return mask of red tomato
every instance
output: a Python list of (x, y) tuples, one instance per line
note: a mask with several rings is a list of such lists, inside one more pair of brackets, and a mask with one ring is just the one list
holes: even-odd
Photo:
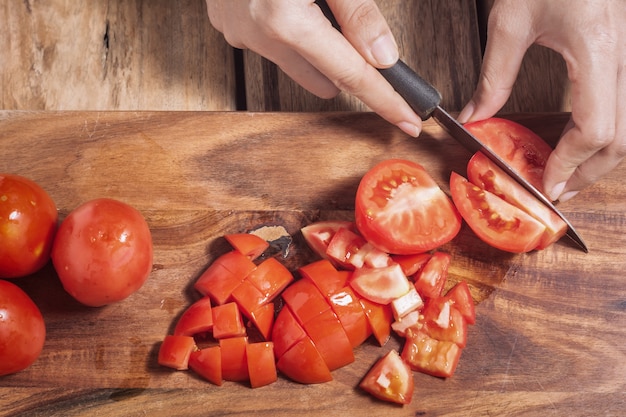
[(332, 380), (332, 375), (322, 356), (315, 346), (310, 337), (306, 336), (297, 342), (290, 348), (278, 359), (277, 368), (286, 376), (294, 381), (306, 384), (311, 384), (327, 382)]
[(453, 342), (447, 341), (439, 341), (431, 337), (422, 330), (416, 330), (409, 328), (406, 332), (406, 340), (401, 355), (404, 360), (408, 363), (413, 370), (427, 374), (440, 377), (451, 377), (454, 373), (458, 364), (462, 350), (458, 345)]
[(284, 353), (301, 340), (307, 337), (306, 333), (294, 315), (288, 307), (283, 307), (277, 315), (272, 331), (272, 336), (271, 338), (274, 344), (275, 357), (279, 358), (282, 357)]
[(226, 303), (230, 298), (232, 293), (246, 278), (250, 273), (256, 269), (256, 265), (246, 256), (235, 249), (215, 259), (202, 274), (194, 284), (194, 288), (202, 294), (210, 296), (215, 303), (219, 305)]
[(235, 302), (230, 302), (225, 304), (216, 306), (212, 308), (213, 322), (213, 337), (217, 339), (229, 338), (246, 335), (246, 330), (244, 326), (239, 308)]
[(400, 357), (396, 350), (391, 350), (374, 365), (368, 372), (359, 385), (364, 390), (379, 399), (400, 404), (409, 404), (412, 399), (414, 387), (413, 377), (410, 366)]
[(249, 377), (251, 387), (255, 388), (271, 384), (277, 380), (277, 372), (272, 342), (260, 342), (258, 343), (251, 343), (246, 345), (246, 353)]
[(191, 352), (188, 362), (189, 368), (206, 380), (216, 385), (220, 386), (222, 385), (221, 352), (221, 346), (211, 346), (209, 347)]
[(567, 231), (567, 224), (554, 212), (542, 203), (510, 177), (483, 154), (478, 151), (470, 160), (467, 167), (467, 172), (469, 181), (478, 186), (494, 194), (524, 211), (547, 227), (542, 238), (538, 245), (538, 249), (543, 249), (561, 238)]
[(476, 320), (475, 306), (471, 294), (469, 287), (466, 281), (460, 281), (451, 289), (445, 295), (444, 299), (452, 302), (452, 304), (463, 316), (468, 324), (474, 324)]
[(14, 373), (27, 368), (39, 357), (45, 343), (46, 330), (43, 318), (37, 306), (23, 290), (11, 282), (0, 280), (0, 376)]
[(50, 253), (55, 233), (57, 229), (57, 209), (52, 199), (40, 186), (28, 179), (16, 175), (0, 174), (0, 278), (14, 278), (32, 274), (44, 266), (50, 258)]
[(283, 291), (294, 278), (290, 271), (282, 264), (274, 258), (268, 258), (262, 262), (252, 271), (247, 275), (246, 279), (252, 283), (262, 294), (270, 300), (274, 299), (279, 293)]
[(358, 229), (368, 242), (380, 249), (391, 254), (410, 254), (428, 251), (446, 243), (456, 236), (461, 227), (461, 218), (448, 197), (420, 164), (398, 159), (385, 161), (375, 166), (364, 175), (357, 190), (355, 205), (355, 218)]
[(203, 297), (195, 302), (185, 310), (178, 320), (174, 330), (174, 335), (192, 336), (201, 333), (211, 332), (213, 328), (213, 317), (211, 303), (209, 297)]
[(225, 235), (225, 238), (235, 250), (248, 257), (252, 260), (256, 259), (259, 256), (269, 247), (269, 242), (256, 235), (248, 233), (240, 233), (238, 234), (231, 234)]
[(545, 164), (552, 150), (546, 142), (528, 128), (509, 120), (498, 118), (492, 118), (465, 124), (465, 128), (479, 139), (539, 190), (542, 190), (542, 181)]
[(246, 348), (248, 341), (246, 336), (219, 339), (219, 345), (221, 349), (221, 354), (222, 376), (224, 380), (231, 381), (245, 381), (249, 379), (248, 367), (246, 355)]
[(448, 253), (440, 252), (435, 252), (422, 269), (416, 276), (415, 287), (419, 294), (425, 297), (431, 298), (440, 296), (447, 280), (448, 268), (452, 257)]
[(460, 311), (453, 306), (451, 302), (442, 297), (428, 300), (422, 313), (425, 326), (423, 330), (431, 337), (439, 341), (448, 341), (456, 343), (461, 348), (465, 347), (467, 339), (467, 323)]
[(389, 265), (390, 261), (389, 255), (385, 252), (373, 246), (361, 236), (349, 229), (343, 227), (338, 229), (329, 242), (326, 254), (334, 263), (346, 269), (351, 269), (365, 267), (383, 267)]
[(357, 347), (367, 339), (371, 334), (371, 330), (362, 305), (359, 299), (349, 286), (346, 286), (330, 295), (328, 299), (334, 312), (337, 316), (347, 335), (353, 347)]
[(61, 224), (53, 244), (52, 255), (53, 264), (66, 291), (81, 303), (90, 306), (101, 306), (125, 299), (140, 288), (147, 279), (152, 269), (153, 255), (153, 246), (149, 227), (141, 213), (125, 203), (111, 199), (96, 199), (83, 204), (71, 212)]
[(298, 271), (302, 276), (303, 278), (311, 280), (324, 296), (328, 297), (345, 286), (349, 275), (344, 272), (346, 271), (338, 271), (328, 259), (322, 259), (300, 267)]
[(469, 226), (480, 239), (494, 247), (509, 252), (527, 252), (537, 247), (545, 231), (545, 226), (523, 211), (501, 199), (493, 194), (478, 187), (453, 171), (451, 177), (451, 191), (453, 200), (461, 214)]
[(325, 259), (328, 258), (326, 251), (330, 241), (339, 228), (347, 228), (356, 232), (356, 227), (354, 223), (349, 221), (319, 221), (306, 226), (301, 229), (301, 232), (307, 244), (311, 250), (321, 258)]
[(262, 306), (251, 312), (250, 316), (250, 320), (261, 334), (265, 340), (270, 340), (274, 322), (275, 311), (275, 307), (273, 303), (269, 303)]
[(303, 324), (303, 327), (324, 360), (330, 371), (332, 371), (353, 362), (355, 358), (353, 352), (351, 343), (335, 313), (331, 310), (326, 310), (318, 316)]
[(362, 305), (370, 326), (372, 333), (380, 346), (384, 346), (389, 339), (391, 334), (391, 325), (393, 321), (393, 313), (391, 307), (388, 305), (383, 305), (372, 302), (366, 299), (361, 299), (360, 302)]
[(412, 276), (421, 270), (428, 261), (432, 255), (429, 253), (418, 253), (420, 254), (404, 255), (394, 255), (391, 257), (392, 261), (400, 265), (405, 275), (408, 277)]
[(184, 370), (188, 369), (188, 364), (191, 353), (196, 347), (194, 339), (192, 336), (168, 335), (163, 341), (159, 349), (158, 356), (158, 364), (178, 370)]
[(249, 280), (245, 280), (231, 293), (232, 300), (234, 300), (243, 314), (249, 319), (254, 311), (267, 303), (271, 300), (265, 295), (253, 284)]
[(408, 293), (411, 288), (411, 284), (398, 264), (394, 264), (383, 268), (362, 268), (355, 270), (349, 285), (354, 289), (356, 293), (362, 297), (379, 304), (388, 304), (395, 299)]
[(286, 305), (288, 306), (299, 323), (303, 324), (318, 316), (325, 311), (330, 310), (330, 305), (327, 300), (313, 283), (307, 279), (300, 279), (292, 284), (283, 292), (282, 297)]

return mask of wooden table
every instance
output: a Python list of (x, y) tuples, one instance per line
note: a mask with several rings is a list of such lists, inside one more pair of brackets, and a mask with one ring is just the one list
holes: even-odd
[[(505, 254), (481, 244), (465, 226), (456, 240), (442, 248), (453, 255), (451, 279), (468, 279), (477, 302), (477, 324), (470, 328), (469, 340), (454, 378), (444, 380), (415, 373), (416, 392), (410, 406), (398, 407), (373, 400), (356, 387), (362, 376), (378, 357), (401, 342), (394, 338), (382, 349), (370, 340), (356, 350), (356, 362), (333, 373), (333, 382), (312, 386), (299, 385), (281, 377), (276, 384), (253, 390), (244, 384), (227, 382), (218, 388), (188, 373), (161, 368), (155, 360), (160, 342), (171, 329), (174, 321), (194, 298), (193, 283), (210, 261), (228, 249), (222, 234), (247, 231), (264, 225), (283, 226), (294, 238), (284, 262), (291, 268), (314, 259), (298, 232), (300, 227), (318, 219), (352, 219), (353, 197), (360, 178), (373, 164), (386, 158), (403, 157), (422, 163), (445, 190), (451, 169), (463, 173), (469, 154), (429, 121), (420, 139), (410, 139), (372, 113), (290, 113), (174, 112), (0, 112), (0, 171), (26, 175), (41, 184), (57, 203), (61, 218), (83, 201), (98, 197), (113, 197), (130, 203), (144, 214), (152, 230), (155, 247), (154, 269), (147, 283), (127, 300), (104, 308), (86, 308), (71, 299), (63, 290), (51, 266), (32, 276), (15, 281), (38, 303), (44, 315), (48, 333), (43, 353), (28, 370), (0, 378), (0, 415), (22, 416), (258, 415), (269, 416), (323, 415), (330, 416), (424, 416), (543, 415), (554, 416), (623, 415), (626, 402), (626, 234), (626, 168), (625, 164), (560, 208), (583, 236), (591, 250), (587, 255), (564, 240), (543, 251), (522, 255)], [(567, 119), (567, 114), (511, 115), (553, 143)]]

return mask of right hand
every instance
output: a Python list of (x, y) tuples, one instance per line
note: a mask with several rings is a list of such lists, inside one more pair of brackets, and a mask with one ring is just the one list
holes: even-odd
[(328, 4), (342, 29), (341, 33), (334, 28), (314, 0), (260, 0), (254, 1), (232, 0), (206, 0), (208, 13), (212, 25), (223, 34), (227, 42), (235, 48), (250, 49), (278, 65), (288, 76), (312, 93), (322, 98), (331, 98), (344, 91), (358, 98), (372, 110), (413, 137), (418, 137), (422, 127), (421, 119), (382, 76), (377, 69), (390, 67), (398, 60), (399, 55), (395, 39), (374, 0), (345, 1), (339, 0), (327, 0)]

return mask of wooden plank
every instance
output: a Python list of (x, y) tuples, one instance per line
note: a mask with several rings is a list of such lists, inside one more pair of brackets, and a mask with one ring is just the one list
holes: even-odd
[(53, 0), (44, 2), (35, 1), (3, 2), (0, 6), (0, 109), (39, 110), (235, 110), (236, 106), (233, 52), (221, 35), (211, 27), (203, 0), (188, 0), (180, 1), (158, 0), (146, 2), (141, 0), (119, 1), (77, 2), (70, 0)]
[[(445, 190), (451, 169), (462, 173), (469, 155), (430, 121), (426, 122), (423, 136), (415, 141), (371, 113), (282, 114), (175, 112), (0, 112), (0, 171), (22, 174), (39, 182), (56, 201), (62, 218), (81, 201), (106, 196), (126, 201), (145, 213), (155, 242), (155, 269), (142, 289), (121, 303), (98, 309), (79, 306), (63, 290), (50, 265), (33, 276), (16, 281), (40, 305), (49, 332), (42, 356), (26, 371), (0, 378), (0, 414), (13, 416), (54, 415), (254, 415), (265, 416), (321, 415), (404, 416), (427, 415), (550, 415), (587, 416), (592, 409), (598, 415), (621, 416), (626, 398), (626, 293), (622, 274), (626, 266), (625, 164), (560, 208), (584, 236), (591, 250), (586, 255), (563, 240), (544, 251), (513, 256), (486, 247), (465, 226), (456, 240), (442, 248), (452, 254), (451, 279), (468, 279), (477, 300), (477, 324), (470, 328), (468, 344), (454, 378), (446, 380), (415, 374), (416, 391), (411, 405), (400, 408), (370, 399), (356, 386), (369, 367), (388, 349), (401, 347), (401, 339), (394, 338), (382, 349), (370, 340), (355, 350), (356, 362), (333, 373), (333, 382), (312, 386), (298, 385), (280, 376), (278, 383), (254, 390), (241, 383), (226, 383), (221, 387), (212, 386), (188, 372), (175, 372), (157, 366), (156, 356), (160, 342), (195, 296), (192, 284), (210, 261), (229, 249), (221, 235), (268, 225), (281, 225), (295, 237), (284, 262), (292, 269), (314, 258), (298, 233), (299, 227), (318, 219), (352, 218), (354, 192), (362, 175), (375, 161), (400, 156), (422, 163)], [(568, 114), (510, 115), (553, 143), (567, 120)]]

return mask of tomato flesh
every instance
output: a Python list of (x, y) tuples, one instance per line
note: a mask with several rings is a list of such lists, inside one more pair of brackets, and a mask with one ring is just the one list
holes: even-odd
[(390, 350), (387, 354), (378, 361), (368, 372), (358, 385), (364, 390), (379, 399), (400, 404), (409, 404), (412, 399), (414, 387), (413, 376), (410, 367), (400, 356), (395, 350)]
[(442, 293), (447, 278), (448, 268), (451, 261), (451, 256), (447, 253), (438, 251), (433, 254), (416, 277), (415, 282), (415, 289), (423, 296), (431, 298), (435, 297), (439, 297)]
[(379, 304), (388, 304), (395, 299), (404, 295), (410, 291), (411, 285), (398, 264), (394, 264), (383, 268), (360, 268), (355, 271), (350, 282), (350, 286), (362, 297)]
[(277, 380), (277, 372), (272, 342), (259, 342), (257, 343), (249, 343), (246, 347), (246, 354), (250, 384), (252, 388), (256, 388), (271, 384)]
[(401, 356), (409, 365), (413, 370), (434, 376), (447, 378), (453, 375), (458, 364), (462, 350), (456, 343), (449, 341), (439, 341), (431, 337), (423, 331), (419, 330), (408, 329), (406, 335), (406, 342), (402, 351)]

